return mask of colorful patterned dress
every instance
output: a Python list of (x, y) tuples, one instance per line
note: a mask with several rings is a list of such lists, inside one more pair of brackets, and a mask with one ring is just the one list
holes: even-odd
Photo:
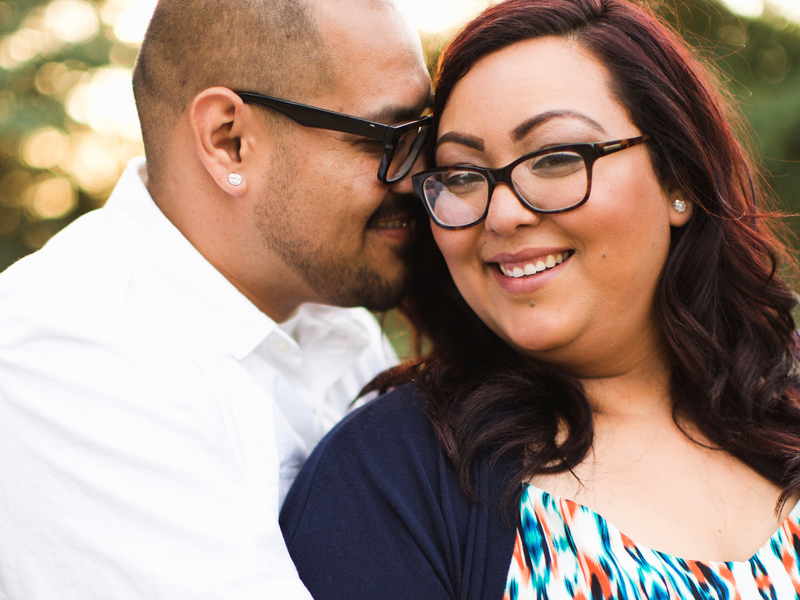
[(800, 598), (800, 502), (791, 512), (780, 527), (749, 561), (727, 562), (685, 560), (638, 545), (595, 512), (572, 501), (556, 497), (527, 484), (520, 502), (520, 522), (503, 600), (606, 600), (610, 599), (673, 600), (707, 599), (732, 600), (795, 600)]

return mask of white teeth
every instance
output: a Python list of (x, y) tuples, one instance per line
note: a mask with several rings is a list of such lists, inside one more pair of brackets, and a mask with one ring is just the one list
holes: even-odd
[(562, 263), (565, 259), (569, 257), (569, 252), (565, 252), (554, 255), (549, 255), (543, 260), (539, 260), (535, 263), (527, 263), (524, 268), (518, 267), (505, 267), (502, 265), (498, 265), (501, 271), (505, 276), (517, 278), (532, 275), (550, 268)]

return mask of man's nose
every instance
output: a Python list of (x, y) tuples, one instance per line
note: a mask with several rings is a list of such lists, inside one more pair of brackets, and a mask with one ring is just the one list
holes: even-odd
[(425, 152), (421, 152), (407, 174), (402, 178), (396, 182), (390, 184), (390, 190), (394, 193), (400, 195), (413, 195), (414, 193), (411, 179), (412, 175), (416, 174), (429, 168), (427, 159), (425, 156)]

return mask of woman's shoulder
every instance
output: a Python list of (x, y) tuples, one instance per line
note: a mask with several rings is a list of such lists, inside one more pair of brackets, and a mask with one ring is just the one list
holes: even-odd
[(330, 442), (341, 443), (354, 437), (368, 436), (370, 437), (387, 435), (392, 438), (412, 434), (433, 434), (433, 427), (426, 411), (427, 401), (426, 394), (416, 383), (412, 382), (390, 391), (370, 401), (345, 417), (331, 432), (324, 441), (323, 446)]
[(516, 535), (506, 526), (500, 514), (498, 499), (502, 485), (493, 485), (484, 469), (476, 469), (477, 490), (489, 503), (474, 503), (461, 491), (454, 468), (442, 450), (426, 410), (426, 395), (418, 385), (408, 384), (374, 400), (345, 418), (317, 447), (301, 471), (284, 504), (280, 520), (287, 547), (305, 585), (317, 600), (351, 600), (355, 598), (501, 598)]
[(431, 422), (427, 415), (425, 394), (414, 382), (398, 388), (370, 401), (344, 418), (318, 445), (309, 458), (303, 471), (326, 469), (330, 465), (337, 469), (345, 460), (350, 470), (360, 463), (369, 465), (373, 470), (385, 465), (395, 465), (398, 460), (408, 461), (410, 456), (434, 458), (439, 456), (439, 445)]
[(373, 515), (381, 514), (385, 523), (401, 518), (406, 521), (417, 521), (420, 516), (413, 511), (392, 511), (391, 506), (405, 506), (423, 501), (433, 506), (441, 504), (443, 498), (449, 498), (458, 485), (442, 487), (441, 481), (453, 478), (452, 467), (444, 457), (424, 408), (425, 394), (414, 384), (409, 384), (373, 400), (346, 417), (319, 443), (301, 470), (285, 501), (281, 515), (281, 524), (288, 544), (304, 537), (303, 529), (315, 530), (332, 519), (340, 521), (350, 515), (354, 523), (362, 519), (365, 511)]

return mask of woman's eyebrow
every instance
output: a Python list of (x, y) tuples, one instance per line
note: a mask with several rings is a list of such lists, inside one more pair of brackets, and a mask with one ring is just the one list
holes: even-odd
[(511, 133), (511, 137), (514, 142), (518, 142), (524, 138), (532, 129), (554, 118), (561, 118), (565, 117), (572, 118), (576, 118), (583, 121), (593, 128), (605, 134), (605, 129), (595, 120), (587, 116), (577, 112), (566, 110), (555, 110), (545, 112), (528, 119), (515, 128)]
[[(510, 135), (514, 142), (518, 142), (524, 138), (532, 129), (554, 118), (575, 118), (584, 122), (594, 129), (595, 129), (605, 134), (605, 130), (598, 122), (591, 118), (578, 112), (566, 110), (555, 110), (545, 112), (528, 119), (515, 128)], [(440, 137), (437, 141), (436, 148), (447, 142), (457, 143), (479, 151), (484, 151), (484, 144), (482, 139), (477, 137), (462, 133), (454, 132), (448, 132)]]
[(457, 143), (479, 151), (484, 151), (484, 144), (482, 139), (471, 135), (454, 132), (447, 132), (438, 139), (436, 145), (437, 148), (443, 144), (448, 142)]

